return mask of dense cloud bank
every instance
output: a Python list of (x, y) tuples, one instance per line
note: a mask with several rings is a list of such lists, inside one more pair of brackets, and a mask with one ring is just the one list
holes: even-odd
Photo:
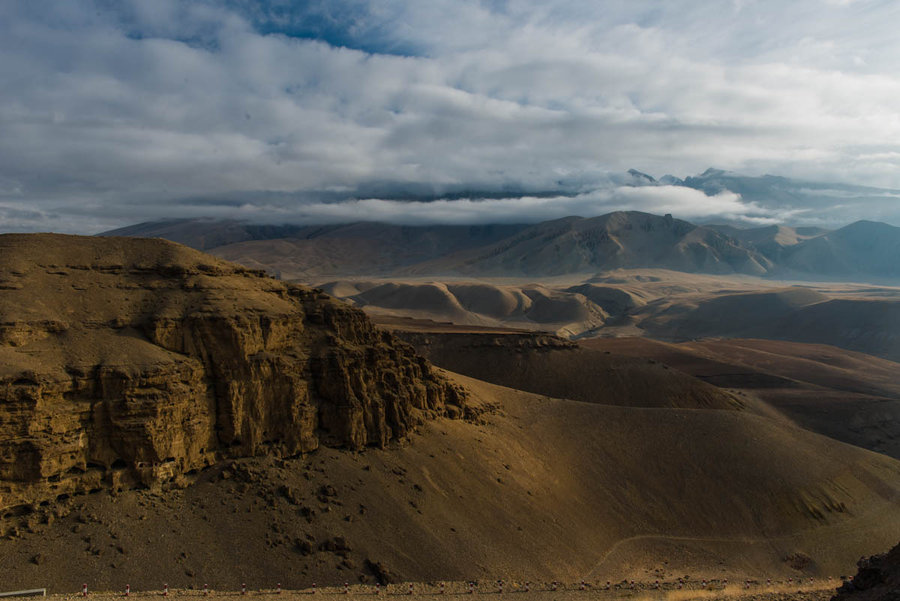
[[(648, 2), (404, 1), (353, 0), (293, 2), (138, 0), (112, 3), (101, 0), (14, 0), (0, 5), (0, 225), (5, 231), (45, 229), (90, 232), (153, 218), (208, 216), (269, 220), (346, 221), (348, 217), (415, 222), (537, 221), (567, 214), (594, 215), (621, 208), (759, 223), (818, 218), (804, 203), (765, 206), (732, 190), (709, 195), (678, 186), (633, 187), (617, 175), (631, 166), (658, 175), (669, 172), (684, 177), (714, 165), (753, 174), (772, 172), (803, 178), (900, 187), (900, 127), (895, 108), (900, 86), (895, 70), (900, 42), (892, 30), (900, 11), (892, 2), (803, 0), (786, 5), (773, 0)], [(408, 191), (457, 199), (407, 205)], [(862, 204), (858, 214), (841, 215), (843, 221), (869, 216)]]

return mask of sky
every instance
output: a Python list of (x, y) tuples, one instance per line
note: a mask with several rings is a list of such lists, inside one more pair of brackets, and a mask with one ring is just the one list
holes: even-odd
[[(589, 216), (624, 208), (749, 224), (822, 221), (815, 207), (752, 201), (728, 190), (712, 195), (677, 185), (634, 187), (625, 172), (631, 168), (654, 175), (691, 176), (712, 166), (748, 175), (774, 174), (806, 180), (900, 189), (900, 35), (900, 3), (890, 0), (315, 0), (3, 0), (0, 4), (0, 231), (52, 231), (92, 233), (152, 219), (194, 217), (234, 218), (276, 223), (381, 220), (408, 223), (526, 222), (577, 214)], [(885, 193), (878, 216), (900, 223), (897, 195)], [(866, 218), (869, 205), (858, 204), (833, 219)], [(819, 203), (840, 203), (825, 193)]]

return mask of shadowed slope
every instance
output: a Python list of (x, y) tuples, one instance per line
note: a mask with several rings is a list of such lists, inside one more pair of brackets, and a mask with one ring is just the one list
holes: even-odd
[(779, 341), (746, 339), (708, 340), (674, 344), (639, 338), (597, 338), (579, 342), (583, 347), (656, 360), (715, 385), (761, 399), (803, 427), (828, 436), (900, 459), (900, 365), (890, 361), (830, 346)]

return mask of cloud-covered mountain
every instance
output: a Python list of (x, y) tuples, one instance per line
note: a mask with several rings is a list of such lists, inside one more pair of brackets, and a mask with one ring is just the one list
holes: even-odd
[(862, 217), (875, 220), (900, 222), (900, 210), (897, 202), (900, 197), (900, 191), (866, 186), (807, 181), (772, 175), (748, 176), (717, 169), (711, 168), (700, 174), (672, 183), (701, 191), (711, 196), (727, 192), (739, 195), (744, 204), (755, 207), (763, 213), (780, 215), (782, 223), (803, 224), (809, 226), (833, 226), (858, 220)]

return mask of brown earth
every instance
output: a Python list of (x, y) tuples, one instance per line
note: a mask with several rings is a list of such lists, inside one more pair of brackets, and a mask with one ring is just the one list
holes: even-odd
[[(63, 236), (0, 236), (5, 378), (2, 427), (6, 427), (3, 484), (18, 502), (1, 516), (0, 571), (7, 587), (76, 591), (83, 581), (98, 590), (144, 589), (202, 587), (237, 590), (242, 582), (269, 589), (276, 581), (291, 589), (346, 582), (495, 580), (589, 582), (715, 578), (736, 581), (846, 575), (858, 557), (886, 548), (900, 537), (900, 461), (804, 430), (774, 411), (658, 363), (579, 349), (557, 339), (500, 349), (471, 350), (497, 372), (539, 352), (568, 357), (539, 374), (540, 362), (526, 359), (523, 377), (536, 370), (532, 384), (560, 386), (572, 378), (581, 401), (525, 392), (437, 370), (356, 311), (310, 290), (261, 277), (256, 273), (162, 241), (89, 240)], [(208, 445), (201, 454), (194, 432)], [(464, 412), (470, 420), (449, 419)]]

